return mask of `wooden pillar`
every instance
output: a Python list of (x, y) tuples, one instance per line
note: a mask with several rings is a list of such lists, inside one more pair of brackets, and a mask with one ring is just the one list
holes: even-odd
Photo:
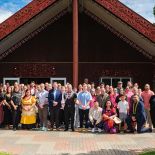
[(78, 86), (78, 0), (73, 0), (73, 86), (76, 87)]

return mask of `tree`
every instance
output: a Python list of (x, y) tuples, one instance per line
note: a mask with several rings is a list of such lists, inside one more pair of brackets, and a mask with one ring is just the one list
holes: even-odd
[(154, 17), (155, 15), (155, 7), (154, 5), (153, 11)]

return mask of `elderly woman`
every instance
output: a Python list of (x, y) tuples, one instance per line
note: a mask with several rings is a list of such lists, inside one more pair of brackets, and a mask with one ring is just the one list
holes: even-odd
[(102, 130), (103, 123), (102, 122), (102, 112), (103, 110), (100, 106), (99, 108), (99, 103), (98, 102), (94, 102), (94, 105), (91, 109), (90, 107), (89, 114), (89, 119), (91, 124), (90, 125), (92, 128), (92, 132), (98, 131), (99, 132), (103, 131)]
[(117, 129), (116, 131), (116, 125), (113, 119), (117, 116), (116, 111), (115, 107), (114, 109), (113, 106), (110, 100), (109, 100), (107, 101), (106, 102), (105, 107), (103, 111), (103, 121), (104, 123), (103, 124), (105, 132), (110, 133), (116, 133)]
[(34, 96), (31, 95), (31, 90), (29, 89), (27, 89), (25, 93), (25, 96), (23, 97), (21, 103), (22, 101), (22, 115), (21, 120), (22, 128), (25, 129), (33, 129), (31, 128), (35, 127), (36, 119), (36, 109), (37, 111), (35, 104), (36, 104), (36, 100)]

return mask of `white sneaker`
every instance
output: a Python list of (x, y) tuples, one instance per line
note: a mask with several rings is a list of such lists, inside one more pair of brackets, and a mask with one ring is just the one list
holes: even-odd
[(93, 128), (92, 131), (93, 134), (95, 132), (95, 128)]
[(46, 127), (42, 127), (42, 130), (40, 131), (47, 131), (47, 128)]
[(41, 131), (44, 131), (44, 127), (43, 128), (42, 126)]
[(98, 128), (98, 132), (101, 133), (102, 131), (102, 129)]

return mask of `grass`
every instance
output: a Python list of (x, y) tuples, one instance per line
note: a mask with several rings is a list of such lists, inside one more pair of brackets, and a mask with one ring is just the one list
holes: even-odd
[(147, 152), (142, 153), (139, 155), (155, 155), (155, 151), (149, 151)]
[(0, 155), (11, 155), (9, 153), (1, 152), (0, 151)]

